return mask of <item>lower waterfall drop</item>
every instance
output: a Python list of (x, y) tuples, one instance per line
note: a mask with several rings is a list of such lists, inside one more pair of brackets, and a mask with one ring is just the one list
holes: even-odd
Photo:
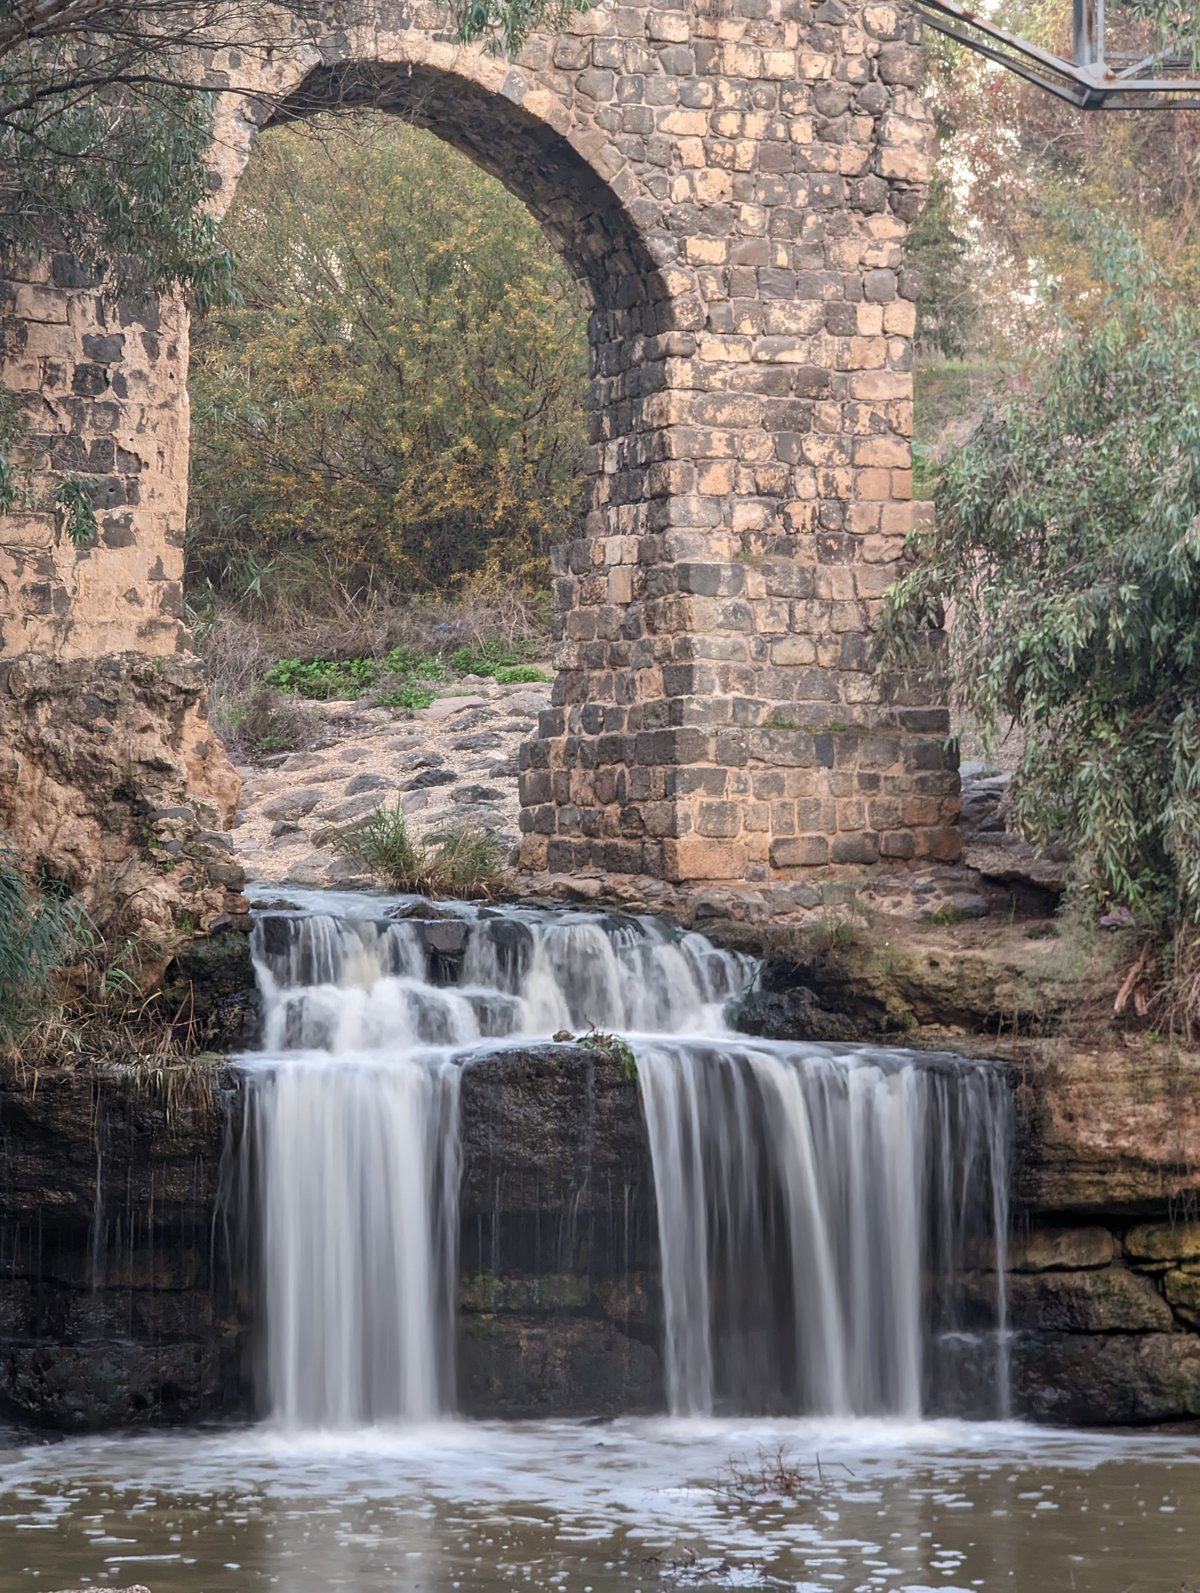
[(647, 1043), (638, 1047), (638, 1071), (654, 1166), (662, 1269), (668, 1407), (674, 1415), (706, 1415), (715, 1411), (919, 1417), (927, 1407), (927, 1374), (936, 1335), (958, 1326), (954, 1284), (982, 1237), (993, 1259), (996, 1331), (986, 1339), (997, 1415), (1008, 1411), (1008, 1381), (1003, 1282), (1007, 1209), (1008, 1096), (999, 1071), (967, 1062), (876, 1049), (855, 1051), (817, 1045), (763, 1045), (730, 1039), (719, 1042)]
[(319, 910), (260, 913), (252, 943), (265, 1017), (264, 1051), (242, 1059), (248, 1087), (243, 1170), (257, 1202), (257, 1241), (265, 1311), (263, 1397), (270, 1416), (285, 1427), (320, 1428), (434, 1419), (455, 1411), (462, 1071), (486, 1047), (593, 1029), (630, 1037), (647, 1134), (659, 1238), (665, 1395), (671, 1414), (813, 1414), (915, 1417), (939, 1407), (957, 1345), (997, 1415), (1007, 1414), (1004, 1265), (1007, 1224), (1008, 1088), (992, 1065), (895, 1049), (749, 1041), (725, 1028), (724, 1007), (752, 985), (758, 965), (647, 917), (548, 909), (417, 906), (413, 918), (384, 916), (387, 904), (364, 899), (354, 918)]

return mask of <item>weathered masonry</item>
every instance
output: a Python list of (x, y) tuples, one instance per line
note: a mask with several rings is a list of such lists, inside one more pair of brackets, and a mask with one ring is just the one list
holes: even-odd
[[(534, 39), (516, 64), (453, 43), (442, 7), (383, 3), (279, 11), (279, 46), (210, 51), (203, 66), (220, 97), (213, 181), (217, 203), (227, 203), (256, 138), (279, 122), (334, 106), (379, 106), (432, 129), (502, 179), (539, 218), (577, 275), (590, 309), (592, 509), (584, 537), (557, 550), (556, 599), (563, 671), (521, 777), (526, 866), (563, 873), (594, 869), (685, 882), (799, 880), (828, 865), (903, 867), (956, 856), (957, 775), (944, 752), (945, 712), (902, 693), (881, 694), (869, 669), (872, 625), (914, 516), (910, 452), (913, 285), (903, 270), (903, 238), (922, 201), (929, 149), (912, 21), (898, 5), (837, 0), (701, 0), (601, 5), (561, 37)], [(79, 549), (37, 508), (0, 521), (0, 823), (80, 885), (103, 875), (166, 914), (182, 883), (132, 855), (146, 827), (180, 845), (207, 918), (238, 872), (218, 846), (237, 783), (208, 731), (180, 599), (187, 454), (187, 314), (177, 305), (112, 304), (63, 257), (21, 264), (1, 291), (4, 383), (20, 397), (31, 471), (83, 473), (92, 483), (102, 529), (97, 545)]]

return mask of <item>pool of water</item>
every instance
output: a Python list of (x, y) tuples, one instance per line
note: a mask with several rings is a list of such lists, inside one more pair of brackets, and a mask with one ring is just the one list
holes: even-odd
[(1083, 1435), (996, 1424), (624, 1421), (615, 1423), (442, 1424), (429, 1428), (293, 1438), (267, 1429), (78, 1440), (0, 1450), (0, 1586), (7, 1592), (143, 1583), (155, 1593), (449, 1593), (453, 1590), (573, 1589), (588, 1593), (670, 1587), (846, 1590), (1018, 1588), (1027, 1593), (1178, 1593), (1200, 1587), (1200, 1437)]

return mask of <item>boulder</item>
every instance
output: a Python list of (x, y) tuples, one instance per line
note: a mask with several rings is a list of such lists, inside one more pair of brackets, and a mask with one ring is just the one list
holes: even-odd
[(265, 818), (294, 821), (306, 816), (320, 803), (327, 798), (327, 792), (318, 786), (309, 786), (286, 792), (263, 805), (262, 812)]

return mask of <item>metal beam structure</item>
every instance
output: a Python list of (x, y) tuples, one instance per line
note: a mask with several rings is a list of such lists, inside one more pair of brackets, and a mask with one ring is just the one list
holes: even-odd
[(1200, 109), (1200, 79), (1195, 62), (1163, 50), (1146, 53), (1123, 51), (1106, 52), (1104, 0), (1073, 0), (1071, 59), (1066, 59), (1000, 27), (955, 0), (913, 0), (919, 14), (928, 25), (1067, 102), (1085, 110)]

